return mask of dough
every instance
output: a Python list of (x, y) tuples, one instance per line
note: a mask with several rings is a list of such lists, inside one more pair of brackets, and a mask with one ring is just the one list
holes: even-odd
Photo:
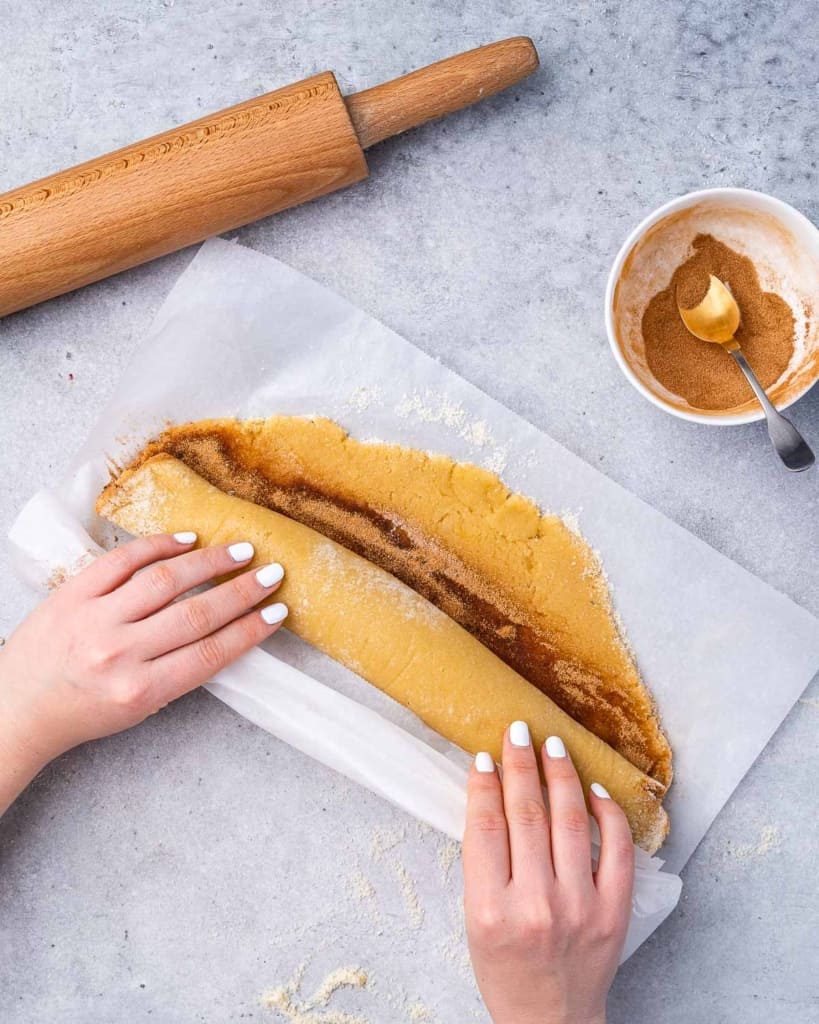
[(652, 702), (619, 628), (599, 560), (588, 544), (557, 516), (541, 514), (532, 501), (510, 492), (496, 476), (476, 466), (400, 446), (356, 441), (328, 419), (279, 416), (263, 420), (207, 420), (171, 427), (141, 453), (136, 462), (162, 451), (176, 456), (217, 487), (301, 521), (392, 573), (449, 615), (575, 719), (667, 788), (672, 778), (671, 752)]
[(628, 815), (635, 841), (649, 852), (657, 851), (667, 831), (667, 817), (660, 803), (666, 787), (646, 775), (570, 717), (437, 607), (386, 571), (299, 522), (216, 489), (186, 465), (168, 454), (159, 454), (126, 471), (103, 491), (97, 506), (99, 513), (135, 535), (192, 528), (204, 544), (249, 540), (256, 546), (255, 565), (279, 559), (288, 572), (276, 598), (290, 605), (287, 627), (331, 657), (340, 661), (416, 713), (425, 723), (471, 754), (484, 749), (500, 760), (502, 731), (513, 719), (527, 720), (536, 746), (551, 734), (560, 735), (567, 744), (586, 789), (592, 781), (602, 782)]

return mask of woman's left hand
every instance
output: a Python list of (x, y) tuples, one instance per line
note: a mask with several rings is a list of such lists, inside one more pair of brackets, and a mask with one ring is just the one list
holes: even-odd
[[(107, 553), (48, 597), (18, 628), (0, 653), (0, 814), (29, 781), (50, 760), (75, 745), (129, 728), (175, 699), (209, 680), (215, 673), (277, 630), (288, 613), (284, 604), (272, 604), (259, 611), (257, 605), (275, 592), (284, 574), (278, 563), (248, 571), (255, 550), (246, 542), (195, 549), (195, 533), (143, 537)], [(186, 596), (190, 590), (239, 570), (238, 575), (203, 593)]]

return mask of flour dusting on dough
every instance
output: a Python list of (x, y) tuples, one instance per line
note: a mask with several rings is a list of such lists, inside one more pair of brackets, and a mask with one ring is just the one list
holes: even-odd
[[(360, 585), (391, 606), (397, 607), (407, 621), (419, 620), (429, 627), (442, 626), (447, 620), (447, 615), (397, 578), (370, 562), (360, 558), (357, 564)], [(346, 565), (350, 557), (348, 551), (329, 540), (317, 546), (313, 555), (311, 576), (315, 579), (317, 592), (327, 594), (332, 600), (332, 592), (341, 584), (337, 581), (345, 579)]]

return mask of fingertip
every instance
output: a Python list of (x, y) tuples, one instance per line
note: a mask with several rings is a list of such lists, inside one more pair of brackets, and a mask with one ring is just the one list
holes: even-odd
[(198, 537), (196, 532), (192, 531), (181, 531), (173, 534), (173, 539), (179, 544), (183, 546), (190, 546), (196, 543)]
[(260, 612), (261, 617), (265, 624), (269, 626), (278, 626), (282, 624), (287, 617), (289, 613), (287, 605), (281, 602), (277, 602), (263, 607)]
[(509, 727), (507, 734), (508, 740), (512, 747), (519, 748), (527, 748), (531, 746), (531, 739), (528, 724), (524, 721), (513, 721)]
[(280, 583), (284, 577), (284, 569), (280, 563), (272, 563), (261, 568), (255, 573), (255, 577), (260, 586), (266, 589), (270, 589)]
[(610, 821), (620, 818), (630, 830), (625, 812), (621, 806), (601, 783), (592, 782), (589, 788), (589, 804), (593, 815), (598, 819), (605, 818)]
[(545, 755), (548, 760), (568, 760), (568, 754), (564, 742), (559, 736), (548, 736), (544, 744), (544, 751)]
[(595, 782), (589, 786), (590, 797), (589, 802), (591, 814), (597, 823), (600, 835), (601, 860), (618, 860), (623, 863), (633, 860), (634, 848), (631, 829), (626, 814), (620, 805), (610, 795), (603, 785)]
[(475, 756), (474, 763), (474, 767), (477, 773), (483, 775), (492, 774), (496, 774), (496, 765), (494, 760), (489, 752), (480, 752)]
[(227, 546), (227, 552), (231, 560), (236, 563), (242, 563), (250, 561), (254, 557), (255, 551), (253, 544), (246, 541), (231, 544)]
[(545, 781), (553, 784), (561, 780), (566, 780), (575, 785), (580, 785), (577, 769), (562, 738), (553, 735), (548, 737), (543, 744), (541, 751), (541, 760)]

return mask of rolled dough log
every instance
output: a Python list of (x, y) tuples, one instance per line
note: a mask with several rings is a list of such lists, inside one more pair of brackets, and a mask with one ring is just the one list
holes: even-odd
[[(355, 439), (326, 417), (278, 416), (259, 420), (215, 419), (172, 425), (138, 454), (132, 466), (162, 451), (177, 458), (217, 488), (297, 520), (388, 571), (447, 614), (572, 717), (645, 773), (668, 787), (672, 779), (672, 754), (651, 696), (622, 633), (601, 561), (587, 541), (560, 517), (543, 511), (521, 494), (512, 493), (496, 475), (478, 466), (405, 446)], [(486, 424), (472, 423), (469, 428), (480, 442), (487, 433)]]
[(413, 711), (429, 726), (471, 754), (485, 749), (500, 761), (503, 730), (515, 719), (527, 720), (537, 747), (551, 734), (563, 737), (586, 788), (595, 780), (602, 783), (627, 814), (636, 844), (653, 853), (659, 848), (669, 826), (661, 801), (666, 787), (646, 775), (570, 717), (442, 611), (386, 571), (299, 522), (218, 490), (176, 458), (160, 454), (125, 472), (104, 490), (97, 504), (98, 513), (135, 535), (195, 529), (203, 545), (247, 540), (255, 544), (255, 565), (277, 560), (285, 565), (287, 576), (276, 598), (289, 604), (288, 628)]

